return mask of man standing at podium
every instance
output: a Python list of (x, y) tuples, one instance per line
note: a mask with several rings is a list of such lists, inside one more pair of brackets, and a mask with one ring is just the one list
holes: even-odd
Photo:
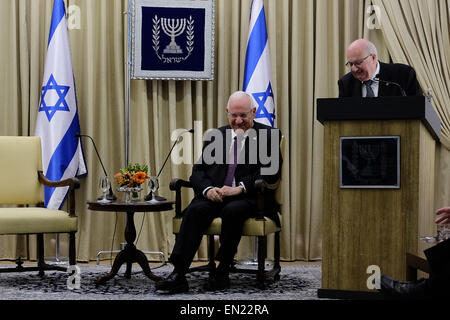
[(404, 95), (409, 96), (424, 95), (417, 80), (415, 71), (412, 67), (402, 64), (387, 64), (377, 60), (377, 50), (374, 44), (365, 39), (359, 39), (350, 44), (347, 50), (347, 61), (346, 65), (351, 71), (338, 80), (339, 92), (339, 97), (368, 97), (391, 96), (399, 96)]

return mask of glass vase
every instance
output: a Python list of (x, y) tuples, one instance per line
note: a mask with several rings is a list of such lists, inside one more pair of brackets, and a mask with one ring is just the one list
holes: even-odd
[(118, 188), (119, 193), (120, 192), (123, 192), (125, 197), (124, 201), (126, 202), (124, 203), (131, 203), (140, 201), (140, 193), (142, 189), (141, 187), (122, 187)]

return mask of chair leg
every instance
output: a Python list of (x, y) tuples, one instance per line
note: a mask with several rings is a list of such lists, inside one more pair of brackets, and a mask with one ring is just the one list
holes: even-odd
[(262, 289), (265, 288), (265, 266), (266, 252), (267, 254), (266, 248), (267, 244), (266, 243), (266, 237), (264, 236), (259, 236), (257, 237), (258, 241), (258, 264), (257, 279), (257, 283), (258, 287)]
[(274, 276), (274, 281), (278, 281), (280, 279), (280, 275), (279, 275), (281, 270), (280, 261), (280, 232), (276, 232), (274, 235), (274, 264), (273, 269), (276, 270), (277, 270)]
[(39, 271), (39, 276), (43, 276), (44, 274), (44, 268), (45, 264), (44, 255), (44, 243), (43, 234), (37, 234), (37, 263)]
[(75, 232), (70, 232), (69, 235), (69, 264), (72, 265), (76, 265), (76, 253), (75, 236)]
[(427, 273), (431, 273), (430, 267), (429, 266), (428, 261), (416, 255), (408, 253), (406, 253), (406, 280), (408, 281), (412, 281), (417, 280), (418, 273), (418, 269)]

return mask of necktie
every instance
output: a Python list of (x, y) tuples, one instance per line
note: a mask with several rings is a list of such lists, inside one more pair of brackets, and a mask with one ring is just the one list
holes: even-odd
[(367, 80), (369, 81), (365, 81), (364, 84), (366, 87), (366, 97), (375, 97), (374, 93), (371, 86), (373, 82), (372, 80)]
[(232, 150), (233, 154), (233, 162), (228, 165), (228, 169), (226, 177), (224, 183), (224, 185), (228, 186), (232, 186), (233, 181), (234, 177), (235, 170), (237, 166), (238, 158), (238, 152), (237, 148), (238, 146), (237, 141), (237, 137), (234, 137), (234, 141)]

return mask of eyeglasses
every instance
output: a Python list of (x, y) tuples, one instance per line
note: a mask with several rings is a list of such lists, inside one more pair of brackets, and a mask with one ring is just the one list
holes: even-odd
[(345, 65), (350, 68), (354, 65), (356, 65), (358, 67), (369, 57), (372, 55), (370, 54), (368, 55), (362, 59), (358, 60), (354, 62), (347, 61)]
[(238, 118), (239, 117), (243, 120), (245, 120), (251, 116), (252, 112), (253, 111), (249, 111), (251, 112), (238, 114), (227, 112), (226, 111), (228, 118), (233, 119), (233, 120)]

